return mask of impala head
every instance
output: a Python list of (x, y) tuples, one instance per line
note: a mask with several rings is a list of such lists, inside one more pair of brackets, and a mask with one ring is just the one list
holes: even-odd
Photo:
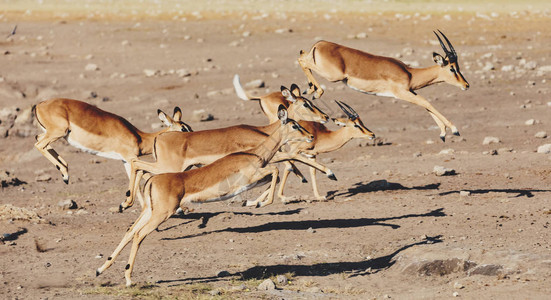
[(301, 96), (300, 89), (296, 84), (292, 84), (290, 89), (286, 88), (285, 86), (281, 86), (281, 93), (289, 103), (289, 107), (288, 108), (289, 112), (294, 118), (306, 121), (325, 123), (329, 120), (329, 116), (322, 111), (317, 107), (309, 100)]
[(459, 67), (457, 59), (457, 54), (452, 45), (446, 36), (439, 30), (438, 31), (449, 45), (449, 51), (446, 47), (443, 42), (438, 33), (434, 32), (438, 39), (443, 50), (445, 54), (445, 57), (443, 57), (439, 54), (435, 52), (433, 54), (433, 58), (436, 63), (441, 67), (441, 79), (445, 82), (459, 87), (464, 90), (466, 90), (469, 88), (469, 84), (461, 73)]
[(282, 126), (282, 134), (284, 138), (284, 143), (291, 142), (305, 142), (310, 143), (314, 138), (314, 136), (299, 124), (299, 123), (292, 119), (288, 118), (288, 113), (284, 106), (280, 105), (278, 109), (278, 117), (281, 122)]
[(173, 116), (172, 118), (170, 117), (165, 113), (159, 109), (157, 110), (159, 119), (163, 122), (163, 124), (169, 128), (168, 131), (174, 131), (191, 132), (193, 131), (189, 125), (181, 121), (182, 115), (182, 113), (179, 107), (175, 107), (174, 110)]
[(357, 138), (374, 139), (376, 135), (366, 127), (365, 127), (358, 114), (349, 106), (346, 103), (334, 100), (347, 116), (347, 118), (334, 118), (332, 119), (334, 123), (340, 126), (348, 128), (351, 130), (353, 138)]

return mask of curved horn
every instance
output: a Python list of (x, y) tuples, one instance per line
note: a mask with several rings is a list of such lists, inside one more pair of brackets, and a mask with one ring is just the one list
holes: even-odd
[(345, 104), (339, 101), (335, 100), (335, 101), (337, 104), (341, 109), (348, 117), (350, 119), (355, 119), (355, 116), (344, 106), (342, 105)]
[(450, 53), (446, 47), (438, 34), (434, 31), (433, 32), (436, 36), (440, 43), (440, 44), (446, 55), (446, 56)]
[(456, 56), (456, 52), (450, 41), (448, 39), (440, 30), (437, 31), (443, 36), (447, 43), (449, 47), (451, 52)]
[(355, 110), (351, 107), (345, 103), (343, 101), (342, 104), (346, 106), (352, 114), (354, 117), (354, 119), (359, 117), (359, 116)]

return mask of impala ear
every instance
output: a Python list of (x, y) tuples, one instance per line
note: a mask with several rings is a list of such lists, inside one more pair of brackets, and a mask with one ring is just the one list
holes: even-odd
[(283, 96), (284, 96), (287, 101), (292, 102), (296, 102), (296, 100), (295, 98), (289, 89), (284, 86), (281, 86), (281, 92)]
[(177, 106), (174, 109), (173, 115), (173, 119), (176, 121), (181, 121), (182, 115), (181, 109)]
[(291, 92), (294, 96), (295, 97), (299, 97), (301, 96), (300, 89), (297, 85), (293, 83), (290, 88)]
[(442, 67), (446, 66), (447, 64), (447, 62), (444, 57), (443, 57), (439, 54), (435, 52), (433, 52), (433, 59), (435, 63)]
[(164, 113), (164, 112), (159, 109), (157, 111), (159, 119), (161, 120), (163, 124), (169, 127), (170, 127), (172, 122), (171, 121), (170, 117)]
[(279, 105), (278, 110), (278, 114), (277, 114), (279, 119), (284, 126), (288, 121), (288, 113), (284, 106), (283, 105)]

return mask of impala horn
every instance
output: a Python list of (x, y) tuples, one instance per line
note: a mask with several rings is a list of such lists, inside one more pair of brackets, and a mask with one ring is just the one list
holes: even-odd
[(450, 50), (447, 49), (439, 35), (434, 31), (433, 31), (436, 36), (438, 39), (442, 48), (444, 51), (450, 63), (457, 62), (457, 55), (455, 50), (450, 42), (446, 36), (439, 30), (438, 31), (446, 41), (450, 49)]
[(358, 118), (359, 116), (350, 106), (343, 102), (335, 100), (335, 101), (341, 109), (347, 115), (349, 119), (354, 120)]

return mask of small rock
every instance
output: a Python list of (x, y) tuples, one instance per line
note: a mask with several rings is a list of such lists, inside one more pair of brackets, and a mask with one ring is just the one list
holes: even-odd
[(422, 153), (420, 152), (415, 152), (413, 155), (414, 158), (421, 157), (422, 155)]
[(463, 289), (464, 287), (461, 283), (457, 282), (454, 283), (454, 288), (457, 289)]
[(471, 195), (471, 192), (469, 191), (460, 191), (460, 193), (459, 193), (461, 197), (466, 197)]
[(213, 290), (212, 290), (207, 293), (212, 296), (217, 296), (221, 294), (221, 292), (217, 289)]
[(286, 285), (288, 284), (288, 280), (286, 276), (282, 275), (277, 275), (276, 280), (278, 284), (282, 285)]
[(90, 63), (85, 66), (85, 71), (95, 71), (99, 70), (99, 68), (96, 64)]
[(311, 227), (310, 226), (307, 230), (308, 233), (315, 233), (316, 231)]
[(454, 292), (452, 295), (454, 296), (452, 297), (458, 297), (459, 295), (459, 293), (458, 292)]
[(452, 154), (456, 151), (455, 150), (450, 148), (448, 149), (444, 149), (439, 152), (439, 155), (443, 155)]
[(454, 169), (449, 169), (442, 166), (435, 166), (433, 170), (436, 176), (447, 176), (456, 174)]
[(99, 254), (94, 258), (99, 259), (103, 258), (103, 254), (99, 253), (101, 254)]
[(267, 279), (261, 283), (257, 288), (259, 290), (264, 290), (266, 291), (271, 290), (275, 290), (276, 287), (274, 282), (270, 279)]
[(35, 180), (38, 182), (46, 182), (51, 180), (52, 179), (51, 175), (47, 174), (48, 173), (45, 173), (38, 175)]
[(234, 291), (243, 291), (247, 289), (246, 285), (244, 284), (240, 284), (242, 285), (232, 287), (231, 290)]
[(252, 89), (253, 88), (263, 88), (265, 87), (265, 83), (264, 81), (260, 79), (255, 79), (257, 80), (253, 80), (248, 82), (243, 86), (246, 88)]
[(367, 38), (367, 33), (363, 32), (356, 34), (355, 38), (358, 39), (363, 39)]
[(525, 125), (530, 126), (536, 124), (536, 120), (534, 119), (530, 119), (526, 121), (525, 124)]
[(544, 144), (546, 145), (539, 146), (537, 150), (537, 154), (538, 153), (546, 154), (551, 153), (551, 144)]
[(483, 141), (483, 145), (488, 145), (494, 143), (500, 143), (500, 139), (496, 137), (485, 137)]
[(201, 121), (201, 122), (214, 120), (214, 116), (212, 114), (208, 113), (203, 109), (199, 109), (201, 110), (194, 110), (193, 113), (192, 117), (192, 121)]
[(143, 71), (146, 77), (153, 77), (161, 74), (160, 70), (144, 69)]
[(547, 133), (544, 131), (539, 131), (541, 132), (537, 132), (535, 135), (536, 138), (547, 138)]
[(63, 200), (59, 201), (57, 205), (63, 209), (64, 210), (71, 209), (75, 209), (79, 206), (77, 204), (74, 200), (70, 199), (66, 199), (68, 200)]

